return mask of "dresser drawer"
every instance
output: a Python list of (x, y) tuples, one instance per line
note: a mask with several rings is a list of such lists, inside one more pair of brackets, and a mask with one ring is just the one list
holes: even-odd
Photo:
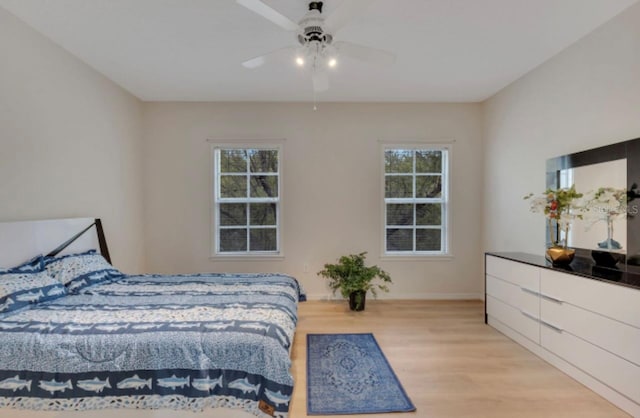
[(544, 269), (541, 273), (540, 292), (543, 296), (571, 304), (633, 326), (640, 329), (640, 290), (610, 284), (600, 281)]
[(640, 366), (640, 329), (628, 325), (567, 303), (559, 303), (543, 299), (541, 301), (541, 313), (540, 318), (544, 321), (552, 324), (557, 327)]
[(540, 299), (538, 293), (531, 291), (524, 287), (487, 275), (486, 280), (486, 293), (505, 303), (525, 312), (534, 317), (539, 319), (540, 307)]
[(540, 269), (523, 263), (511, 261), (496, 257), (490, 256), (486, 256), (486, 273), (492, 276), (512, 283), (519, 286), (522, 286), (536, 292), (539, 292)]
[(486, 297), (487, 309), (487, 314), (493, 318), (503, 323), (517, 332), (538, 344), (540, 343), (540, 326), (538, 320), (528, 313), (507, 304), (489, 295)]
[(542, 324), (540, 331), (542, 346), (593, 377), (636, 402), (640, 402), (640, 367), (564, 331), (559, 332)]

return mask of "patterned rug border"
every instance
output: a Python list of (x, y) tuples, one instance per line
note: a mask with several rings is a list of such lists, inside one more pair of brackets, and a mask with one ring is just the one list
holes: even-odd
[[(307, 415), (341, 415), (364, 414), (392, 413), (399, 412), (411, 412), (416, 411), (416, 407), (410, 399), (387, 358), (376, 339), (373, 333), (310, 333), (306, 335), (307, 351), (307, 362), (306, 366), (307, 382)], [(320, 411), (312, 411), (310, 405), (310, 387), (309, 383), (310, 353), (309, 347), (310, 339), (316, 336), (370, 336), (373, 343), (380, 353), (382, 360), (389, 370), (390, 374), (394, 379), (397, 385), (399, 390), (406, 400), (409, 407), (405, 409), (393, 408), (372, 412), (354, 411), (349, 412), (345, 411), (332, 412)]]

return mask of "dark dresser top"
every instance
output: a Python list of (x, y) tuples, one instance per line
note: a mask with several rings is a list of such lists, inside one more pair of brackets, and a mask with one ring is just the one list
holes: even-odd
[(612, 284), (634, 288), (640, 290), (640, 274), (623, 270), (627, 266), (622, 264), (621, 268), (600, 267), (596, 265), (592, 259), (584, 257), (575, 257), (573, 261), (567, 266), (553, 266), (544, 256), (520, 252), (487, 252), (486, 255), (490, 255), (539, 267), (605, 282)]

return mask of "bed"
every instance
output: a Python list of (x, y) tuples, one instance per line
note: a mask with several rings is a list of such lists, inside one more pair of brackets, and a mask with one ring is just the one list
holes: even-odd
[[(161, 409), (208, 411), (212, 408), (232, 408), (257, 416), (287, 417), (293, 386), (290, 355), (297, 319), (297, 303), (305, 297), (295, 278), (279, 274), (200, 274), (165, 276), (161, 275), (124, 275), (105, 263), (109, 256), (99, 222), (84, 218), (66, 221), (63, 229), (57, 221), (41, 221), (34, 229), (49, 231), (23, 234), (34, 227), (24, 224), (0, 224), (0, 249), (5, 248), (0, 265), (27, 259), (6, 243), (8, 231), (25, 237), (31, 248), (50, 256), (41, 259), (45, 274), (55, 279), (53, 283), (46, 282), (37, 290), (28, 289), (14, 297), (14, 305), (20, 300), (30, 302), (27, 306), (0, 315), (0, 408), (36, 410)], [(70, 229), (92, 231), (73, 235), (74, 240), (59, 240), (66, 245), (54, 256), (44, 248), (56, 248), (51, 235), (59, 235)], [(92, 265), (88, 272), (77, 266), (83, 263)], [(39, 293), (45, 300), (30, 303)]]

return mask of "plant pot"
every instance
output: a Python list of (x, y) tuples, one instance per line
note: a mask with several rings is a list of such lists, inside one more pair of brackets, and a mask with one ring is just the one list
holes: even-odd
[(572, 261), (575, 255), (575, 251), (574, 249), (558, 246), (553, 246), (546, 250), (547, 259), (552, 262), (553, 265), (560, 266), (564, 266), (569, 265)]
[(355, 311), (362, 311), (365, 309), (366, 291), (357, 291), (350, 293), (349, 298), (349, 304), (350, 310)]
[(615, 268), (616, 264), (620, 262), (624, 262), (625, 255), (623, 254), (605, 251), (592, 250), (591, 254), (596, 266)]

